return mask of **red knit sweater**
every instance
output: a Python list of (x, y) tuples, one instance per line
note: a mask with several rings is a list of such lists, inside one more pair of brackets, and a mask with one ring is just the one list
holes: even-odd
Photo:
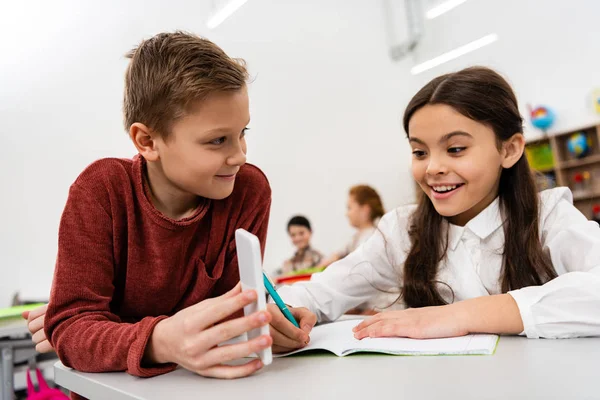
[(137, 155), (133, 160), (117, 159), (103, 159), (92, 164), (80, 175), (71, 187), (59, 229), (58, 253), (49, 307), (45, 319), (45, 332), (64, 364), (83, 372), (126, 371), (133, 375), (147, 377), (171, 371), (175, 365), (144, 366), (141, 362), (150, 334), (158, 321), (198, 302), (225, 293), (239, 281), (234, 236), (236, 228), (243, 228), (258, 235), (264, 250), (271, 198), (270, 186), (264, 174), (254, 166), (246, 164), (239, 171), (232, 194), (224, 200), (204, 200), (192, 217), (177, 221), (168, 218), (155, 209), (145, 194), (142, 178), (146, 160)]

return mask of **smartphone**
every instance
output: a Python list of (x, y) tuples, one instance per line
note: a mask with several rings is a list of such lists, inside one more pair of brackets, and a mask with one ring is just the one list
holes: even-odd
[[(257, 301), (244, 307), (244, 314), (249, 315), (259, 311), (266, 310), (266, 298), (265, 289), (263, 281), (260, 243), (257, 237), (251, 233), (243, 229), (236, 229), (235, 235), (239, 273), (243, 291), (252, 289), (257, 292)], [(266, 325), (262, 327), (250, 330), (247, 334), (248, 341), (259, 336), (269, 334), (269, 326)], [(269, 365), (272, 361), (272, 352), (270, 347), (257, 353), (264, 365)]]

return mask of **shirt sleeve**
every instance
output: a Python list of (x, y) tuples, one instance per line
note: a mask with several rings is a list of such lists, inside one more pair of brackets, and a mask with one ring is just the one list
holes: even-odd
[(542, 222), (541, 234), (544, 251), (549, 254), (554, 268), (559, 276), (544, 285), (525, 288), (509, 292), (518, 305), (524, 326), (524, 334), (530, 338), (564, 338), (600, 335), (600, 228), (597, 223), (588, 220), (573, 206), (571, 192), (561, 188), (560, 197)]
[(406, 218), (394, 210), (382, 219), (376, 232), (361, 246), (345, 258), (334, 263), (321, 273), (314, 274), (310, 281), (296, 283), (290, 286), (284, 286), (278, 289), (278, 293), (286, 303), (295, 307), (306, 307), (316, 314), (320, 322), (335, 320), (345, 312), (368, 300), (381, 292), (400, 287), (401, 277), (401, 267), (405, 259), (409, 244), (406, 226)]
[(167, 316), (147, 317), (136, 323), (125, 323), (109, 309), (114, 292), (114, 271), (112, 221), (110, 215), (94, 197), (75, 183), (71, 188), (68, 200), (60, 222), (58, 253), (49, 305), (44, 323), (45, 332), (61, 360), (65, 365), (83, 372), (125, 371), (133, 375), (147, 377), (171, 371), (175, 368), (174, 364), (143, 366), (142, 361), (149, 338), (156, 324)]

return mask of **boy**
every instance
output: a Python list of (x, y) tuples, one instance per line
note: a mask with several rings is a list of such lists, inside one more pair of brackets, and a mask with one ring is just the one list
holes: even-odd
[(312, 229), (309, 221), (305, 216), (297, 215), (290, 219), (287, 226), (289, 236), (297, 250), (292, 258), (285, 261), (281, 271), (282, 274), (289, 274), (295, 271), (314, 267), (318, 266), (323, 257), (321, 253), (311, 247), (310, 243), (312, 236)]
[[(244, 306), (256, 300), (255, 291), (241, 292), (233, 231), (243, 228), (257, 235), (264, 249), (272, 191), (264, 174), (254, 166), (247, 164), (245, 134), (250, 119), (246, 83), (248, 75), (243, 64), (231, 59), (218, 47), (209, 41), (190, 34), (178, 32), (159, 34), (143, 42), (127, 55), (131, 60), (125, 79), (124, 114), (125, 126), (139, 154), (131, 160), (103, 159), (91, 164), (72, 184), (60, 225), (58, 253), (50, 302), (44, 318), (44, 308), (28, 315), (35, 342), (43, 349), (46, 336), (65, 365), (87, 372), (124, 371), (137, 376), (148, 377), (173, 370), (177, 364), (204, 376), (226, 378), (246, 376), (263, 367), (259, 360), (236, 366), (222, 364), (272, 345), (275, 352), (304, 346), (317, 318), (305, 308), (293, 310), (303, 329), (294, 328), (272, 304), (266, 312), (236, 319)], [(222, 347), (216, 344), (271, 322), (271, 336), (260, 337), (246, 343)]]

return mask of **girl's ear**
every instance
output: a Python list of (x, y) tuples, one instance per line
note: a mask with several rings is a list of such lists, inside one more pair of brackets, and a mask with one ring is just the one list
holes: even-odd
[(506, 169), (510, 168), (517, 163), (523, 154), (525, 146), (525, 139), (522, 133), (516, 133), (507, 140), (502, 144), (502, 167)]
[(371, 207), (367, 204), (365, 204), (360, 206), (361, 212), (365, 217), (368, 220), (370, 220), (371, 211)]

